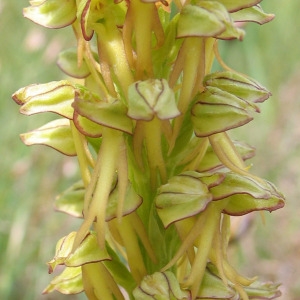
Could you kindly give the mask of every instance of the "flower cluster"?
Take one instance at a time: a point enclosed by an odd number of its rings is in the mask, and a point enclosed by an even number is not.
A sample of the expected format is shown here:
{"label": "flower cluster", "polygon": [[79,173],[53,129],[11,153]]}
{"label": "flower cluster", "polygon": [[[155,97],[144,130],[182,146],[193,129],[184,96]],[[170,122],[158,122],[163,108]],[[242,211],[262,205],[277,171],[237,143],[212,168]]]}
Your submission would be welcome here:
{"label": "flower cluster", "polygon": [[[50,274],[59,265],[65,265],[64,271],[50,282],[44,293],[56,290],[66,294],[85,292],[89,299],[134,299],[138,300],[157,299],[273,299],[281,295],[277,284],[259,283],[256,278],[248,278],[241,275],[232,267],[227,256],[227,250],[230,237],[230,217],[263,210],[273,211],[284,206],[284,197],[273,184],[250,173],[244,161],[254,155],[253,148],[242,142],[231,140],[228,130],[247,124],[259,110],[259,104],[269,98],[271,93],[254,80],[227,67],[221,59],[218,50],[218,40],[243,39],[245,33],[239,23],[252,22],[263,24],[270,21],[274,16],[263,11],[259,4],[260,0],[229,0],[153,1],[129,0],[123,1],[101,0],[33,0],[24,11],[25,17],[40,25],[50,28],[72,27],[78,46],[61,52],[57,62],[62,71],[72,79],[32,85],[19,89],[12,97],[25,115],[48,112],[58,114],[59,118],[20,137],[26,145],[41,144],[49,146],[66,155],[77,156],[82,178],[55,199],[56,209],[83,219],[78,232],[72,232],[58,241],[54,258],[48,264]],[[217,72],[211,71],[215,58],[224,70]]]}

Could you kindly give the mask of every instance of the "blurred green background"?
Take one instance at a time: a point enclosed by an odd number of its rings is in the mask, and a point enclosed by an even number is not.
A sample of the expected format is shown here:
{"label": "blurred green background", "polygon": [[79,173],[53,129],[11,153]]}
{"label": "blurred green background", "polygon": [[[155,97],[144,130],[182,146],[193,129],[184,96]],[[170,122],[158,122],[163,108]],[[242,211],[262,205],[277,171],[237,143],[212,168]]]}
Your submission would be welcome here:
{"label": "blurred green background", "polygon": [[[75,158],[63,157],[54,151],[42,146],[26,147],[20,142],[19,134],[36,128],[52,117],[48,115],[26,117],[18,114],[18,107],[11,99],[11,94],[21,87],[34,83],[41,83],[64,78],[55,63],[58,52],[74,43],[70,29],[56,31],[42,28],[22,17],[22,8],[29,5],[26,0],[0,0],[0,126],[1,130],[0,167],[0,299],[14,300],[19,299],[29,300],[36,299],[70,299],[56,293],[49,295],[40,295],[52,277],[47,272],[46,262],[52,258],[57,240],[78,227],[79,222],[70,217],[53,211],[53,198],[78,177]],[[229,66],[254,78],[273,92],[273,97],[261,106],[262,111],[253,122],[242,128],[231,132],[232,137],[237,137],[256,147],[257,155],[252,161],[252,172],[275,183],[286,196],[287,203],[285,208],[270,214],[265,214],[265,225],[258,214],[254,214],[237,225],[237,234],[249,223],[248,229],[231,247],[231,259],[241,272],[250,276],[260,274],[261,279],[282,282],[283,299],[300,300],[300,208],[298,204],[300,193],[298,189],[300,185],[300,43],[299,35],[300,19],[297,15],[300,10],[300,1],[291,0],[284,4],[279,0],[265,0],[262,4],[265,11],[274,13],[276,17],[272,22],[262,26],[251,24],[246,27],[247,34],[243,42],[235,41],[220,43],[222,57]],[[83,299],[83,296],[73,296],[72,299]]]}

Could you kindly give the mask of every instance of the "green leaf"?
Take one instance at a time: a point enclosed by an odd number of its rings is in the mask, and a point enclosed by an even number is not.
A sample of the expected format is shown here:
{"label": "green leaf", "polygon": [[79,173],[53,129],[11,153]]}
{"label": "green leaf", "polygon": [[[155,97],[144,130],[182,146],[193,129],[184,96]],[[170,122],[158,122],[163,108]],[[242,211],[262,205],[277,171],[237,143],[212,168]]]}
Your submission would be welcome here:
{"label": "green leaf", "polygon": [[254,22],[259,24],[262,25],[266,23],[271,21],[276,16],[273,14],[268,14],[263,11],[260,5],[256,5],[251,7],[240,10],[231,14],[232,19],[236,22]]}
{"label": "green leaf", "polygon": [[201,175],[196,172],[186,172],[176,176],[172,177],[167,184],[161,186],[158,190],[158,194],[156,198],[155,203],[158,214],[164,225],[166,227],[175,222],[197,214],[205,209],[208,203],[212,200],[212,196],[209,191],[207,185],[201,182]]}
{"label": "green leaf", "polygon": [[81,65],[79,67],[78,63],[78,59],[77,48],[70,48],[59,53],[57,64],[62,71],[68,75],[75,78],[86,78],[90,73],[90,71],[84,59],[81,61]]}
{"label": "green leaf", "polygon": [[65,191],[56,197],[55,201],[54,206],[57,211],[63,212],[75,217],[82,218],[83,205],[85,192],[85,189],[82,181],[80,181],[74,184]]}
{"label": "green leaf", "polygon": [[68,267],[64,269],[64,270],[61,274],[55,277],[45,289],[44,288],[43,294],[47,294],[54,291],[57,291],[63,294],[67,294],[68,295],[81,293],[84,289],[82,279],[81,267]]}
{"label": "green leaf", "polygon": [[70,126],[69,119],[58,119],[53,121],[52,121],[39,128],[29,132],[21,134],[20,137],[24,144],[28,145],[37,145],[39,144],[48,146],[66,155],[71,156],[75,156],[77,155],[72,133]]}
{"label": "green leaf", "polygon": [[72,120],[73,114],[73,109],[71,105],[74,100],[75,94],[75,89],[73,85],[65,79],[61,81],[54,81],[49,83],[43,84],[38,84],[30,85],[26,87],[20,89],[14,93],[12,97],[15,102],[21,106],[20,111],[22,114],[29,115],[45,112],[53,112]]}
{"label": "green leaf", "polygon": [[23,16],[38,24],[45,27],[52,28],[62,28],[67,26],[73,23],[76,19],[76,0],[47,0],[43,1],[30,1],[31,6],[23,9]]}

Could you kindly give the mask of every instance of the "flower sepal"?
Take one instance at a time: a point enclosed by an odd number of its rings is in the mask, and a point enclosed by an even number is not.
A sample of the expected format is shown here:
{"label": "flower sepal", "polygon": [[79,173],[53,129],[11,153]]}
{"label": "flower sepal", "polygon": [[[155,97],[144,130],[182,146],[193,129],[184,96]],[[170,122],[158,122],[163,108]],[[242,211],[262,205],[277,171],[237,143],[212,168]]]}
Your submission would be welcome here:
{"label": "flower sepal", "polygon": [[224,209],[223,212],[230,215],[237,216],[243,215],[255,211],[266,210],[270,212],[278,209],[284,207],[284,196],[278,191],[274,185],[267,181],[250,175],[249,176],[241,175],[233,172],[225,173],[225,178],[220,184],[213,187],[210,190],[213,196],[213,201],[225,199],[228,203]]}
{"label": "flower sepal", "polygon": [[[60,52],[57,60],[57,64],[62,71],[66,74],[74,78],[85,78],[90,75],[90,71],[84,59],[81,62],[79,67],[78,62],[78,52],[77,48],[70,48],[61,52]],[[96,54],[95,57],[96,59]]]}
{"label": "flower sepal", "polygon": [[78,218],[83,218],[83,204],[85,192],[85,188],[83,183],[84,182],[80,180],[72,185],[68,189],[64,191],[55,198],[54,206],[55,210],[65,213]]}
{"label": "flower sepal", "polygon": [[[220,277],[216,268],[212,263],[208,263],[205,272],[203,279],[202,284],[196,297],[196,299],[215,300],[236,300],[241,299],[239,295],[231,282],[226,286]],[[281,285],[275,283],[269,282],[260,282],[256,280],[248,286],[242,286],[249,299],[254,299],[269,300],[274,299],[281,296],[281,291],[277,288]]]}
{"label": "flower sepal", "polygon": [[76,232],[72,232],[66,236],[62,238],[57,242],[55,255],[53,259],[47,263],[48,265],[50,275],[55,270],[58,265],[64,265],[67,267],[78,267],[89,263],[98,262],[106,260],[111,260],[105,248],[101,250],[98,245],[96,235],[92,232],[88,233],[84,239],[74,252],[72,252],[73,245],[76,234]]}
{"label": "flower sepal", "polygon": [[213,265],[214,264],[208,263],[203,277],[202,284],[197,294],[196,299],[215,300],[215,299],[220,300],[236,300],[237,294],[233,287],[228,286],[230,285],[225,285],[221,278],[217,275],[217,271]]}
{"label": "flower sepal", "polygon": [[60,81],[54,81],[44,84],[33,84],[22,88],[15,92],[12,97],[15,102],[21,106],[20,111],[22,114],[29,115],[46,112],[52,112],[60,115],[71,120],[73,116],[73,109],[71,105],[74,100],[75,92],[75,88],[73,84],[66,80],[62,80]]}
{"label": "flower sepal", "polygon": [[139,286],[133,291],[133,295],[135,300],[154,300],[152,299],[159,300],[187,300],[191,299],[190,292],[185,290],[182,290],[174,274],[169,271],[164,272],[157,272],[151,275],[145,276]]}
{"label": "flower sepal", "polygon": [[259,6],[258,4],[251,7],[248,7],[241,10],[235,12],[231,14],[232,19],[236,22],[254,22],[259,24],[262,25],[273,20],[275,16],[274,14],[269,14],[264,12],[260,5]]}
{"label": "flower sepal", "polygon": [[247,107],[249,109],[245,109],[240,106],[240,99],[226,92],[219,90],[217,94],[212,94],[209,90],[199,95],[199,101],[196,102],[192,108],[191,113],[191,118],[193,123],[196,136],[201,137],[207,137],[214,134],[227,131],[227,130],[239,127],[248,123],[254,119],[250,114],[249,110],[253,110],[249,104]]}
{"label": "flower sepal", "polygon": [[220,15],[228,17],[228,14],[224,6],[218,2],[214,1],[200,1],[196,4],[188,4],[183,7],[180,13],[178,21],[177,33],[177,37],[180,38],[191,36],[206,37],[211,37],[216,36],[220,34],[226,30],[226,27],[224,23],[221,18],[219,18]]}
{"label": "flower sepal", "polygon": [[56,119],[36,129],[26,133],[20,134],[20,137],[23,143],[28,146],[33,145],[45,145],[50,147],[68,156],[76,156],[77,154],[70,125],[70,121],[67,119]]}
{"label": "flower sepal", "polygon": [[[55,210],[80,218],[84,217],[83,216],[84,198],[86,190],[82,181],[81,181],[74,184],[55,198]],[[125,194],[125,199],[122,208],[121,215],[125,216],[131,213],[137,209],[142,203],[142,198],[138,195],[137,195],[130,182],[128,182]],[[106,221],[110,221],[118,216],[119,202],[119,188],[118,182],[115,177],[115,179],[111,189],[106,209]]]}
{"label": "flower sepal", "polygon": [[65,27],[72,24],[76,19],[76,0],[35,0],[30,2],[31,6],[27,7],[23,9],[23,16],[38,24],[45,27],[50,28],[56,29]]}
{"label": "flower sepal", "polygon": [[158,190],[158,195],[155,201],[157,212],[165,227],[167,227],[171,224],[180,220],[185,219],[198,214],[207,208],[208,203],[212,201],[212,196],[209,190],[209,186],[214,186],[223,180],[223,174],[203,174],[193,171],[189,171],[173,177],[169,180],[167,184],[161,186]]}
{"label": "flower sepal", "polygon": [[235,1],[229,0],[218,0],[218,2],[222,3],[226,8],[229,12],[235,12],[245,8],[253,6],[262,1],[260,0],[233,0]]}
{"label": "flower sepal", "polygon": [[248,103],[254,107],[256,111],[259,111],[257,107],[252,104],[255,103],[259,103],[263,102],[271,96],[271,94],[269,91],[254,80],[248,77],[242,75],[235,72],[227,71],[220,72],[211,73],[205,76],[203,83],[206,88],[213,87],[217,88],[221,90],[229,93],[235,96]]}
{"label": "flower sepal", "polygon": [[[87,98],[80,93],[76,93],[75,100],[72,105],[78,115],[82,116],[99,125],[122,131],[129,134],[132,134],[133,128],[133,124],[131,119],[127,115],[127,108],[120,100],[116,99],[111,102],[102,101],[96,98]],[[99,130],[99,134],[101,134],[101,130]],[[78,128],[80,131],[80,126]]]}
{"label": "flower sepal", "polygon": [[82,279],[82,274],[81,267],[66,267],[62,272],[62,273],[55,277],[50,283],[43,291],[43,294],[47,294],[53,292],[53,291],[57,291],[63,294],[70,295],[77,294],[83,292],[84,290]]}
{"label": "flower sepal", "polygon": [[280,297],[282,295],[281,291],[277,288],[279,288],[280,284],[275,283],[271,282],[262,282],[256,281],[249,286],[244,288],[250,299],[270,300],[273,299]]}
{"label": "flower sepal", "polygon": [[236,39],[242,40],[244,36],[244,31],[236,26],[232,20],[225,6],[219,2],[215,1],[198,1],[194,4],[189,4],[184,6],[180,13],[178,22],[177,37],[180,38],[191,36],[198,37],[213,37],[221,39]]}

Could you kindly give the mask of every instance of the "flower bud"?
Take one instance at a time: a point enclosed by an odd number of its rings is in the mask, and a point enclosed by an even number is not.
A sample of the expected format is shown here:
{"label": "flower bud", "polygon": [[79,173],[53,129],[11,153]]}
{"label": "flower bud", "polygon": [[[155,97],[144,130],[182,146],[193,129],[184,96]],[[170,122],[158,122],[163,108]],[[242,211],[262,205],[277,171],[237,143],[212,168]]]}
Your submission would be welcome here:
{"label": "flower bud", "polygon": [[177,107],[173,90],[169,87],[168,82],[164,79],[147,79],[149,80],[135,82],[135,83],[129,86],[128,93],[128,110],[127,114],[131,119],[150,121],[156,116],[160,119],[164,120],[173,118],[177,117],[180,113]]}
{"label": "flower bud", "polygon": [[212,196],[209,191],[208,187],[219,183],[223,178],[223,176],[218,174],[214,175],[207,175],[191,171],[189,172],[185,172],[177,176],[172,177],[167,184],[161,186],[158,191],[158,195],[155,201],[158,214],[164,225],[166,227],[175,222],[195,215],[206,209],[209,202],[212,201]]}
{"label": "flower bud", "polygon": [[[230,129],[236,128],[248,123],[253,119],[245,109],[228,104],[220,103],[205,103],[197,102],[192,109],[192,120],[194,127],[195,134],[199,137],[206,137],[220,132],[224,132]],[[215,98],[213,95],[211,99]]]}

